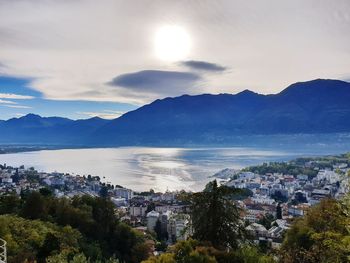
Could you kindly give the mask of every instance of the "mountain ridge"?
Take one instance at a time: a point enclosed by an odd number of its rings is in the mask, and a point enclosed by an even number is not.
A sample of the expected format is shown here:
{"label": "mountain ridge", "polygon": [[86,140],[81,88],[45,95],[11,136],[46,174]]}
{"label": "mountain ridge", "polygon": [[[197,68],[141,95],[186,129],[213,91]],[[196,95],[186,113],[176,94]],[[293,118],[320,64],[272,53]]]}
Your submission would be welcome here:
{"label": "mountain ridge", "polygon": [[35,114],[31,114],[18,118],[14,118],[0,122],[0,143],[54,143],[96,145],[106,146],[179,143],[178,144],[194,143],[199,144],[228,143],[236,137],[244,135],[259,135],[313,133],[327,133],[350,132],[350,83],[338,80],[322,79],[317,79],[311,81],[294,83],[278,93],[265,95],[246,90],[235,94],[216,94],[184,95],[177,97],[170,97],[156,100],[135,110],[126,113],[116,119],[108,120],[97,117],[88,119],[74,120],[58,117],[41,117]]}

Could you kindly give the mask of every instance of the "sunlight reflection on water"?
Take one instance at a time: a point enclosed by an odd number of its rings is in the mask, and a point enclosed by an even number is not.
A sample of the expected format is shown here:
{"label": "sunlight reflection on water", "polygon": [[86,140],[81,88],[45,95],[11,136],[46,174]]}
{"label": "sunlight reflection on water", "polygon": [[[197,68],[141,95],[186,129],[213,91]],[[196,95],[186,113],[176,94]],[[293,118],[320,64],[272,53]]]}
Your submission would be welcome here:
{"label": "sunlight reflection on water", "polygon": [[[164,148],[139,147],[123,147],[119,148],[77,149],[52,150],[0,155],[0,162],[15,166],[24,165],[27,167],[33,166],[40,171],[51,172],[56,171],[60,172],[84,175],[97,175],[109,182],[127,187],[137,191],[153,189],[163,191],[167,189],[172,190],[178,190],[182,189],[195,191],[203,189],[204,185],[209,181],[209,176],[225,168],[242,168],[247,166],[269,161],[276,161],[287,160],[304,154],[300,152],[293,152],[282,150],[265,150],[250,148]],[[316,150],[313,154],[318,154]]]}

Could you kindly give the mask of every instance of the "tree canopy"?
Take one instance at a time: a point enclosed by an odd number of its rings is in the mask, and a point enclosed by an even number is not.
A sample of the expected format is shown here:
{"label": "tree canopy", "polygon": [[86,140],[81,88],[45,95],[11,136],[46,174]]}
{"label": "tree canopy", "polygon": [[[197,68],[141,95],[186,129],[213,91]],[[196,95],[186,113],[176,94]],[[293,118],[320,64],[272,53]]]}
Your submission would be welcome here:
{"label": "tree canopy", "polygon": [[190,202],[191,212],[191,224],[193,232],[193,238],[202,241],[207,241],[217,248],[224,248],[228,247],[233,248],[237,248],[241,240],[245,238],[245,233],[243,223],[240,218],[241,209],[232,201],[232,196],[240,190],[234,189],[224,186],[218,186],[216,180],[207,185],[204,191],[192,194],[187,198]]}
{"label": "tree canopy", "polygon": [[350,243],[349,218],[344,212],[339,202],[333,199],[323,199],[320,204],[310,209],[305,217],[298,219],[287,233],[283,245],[282,254],[286,263],[294,263],[331,262],[349,262],[350,258]]}

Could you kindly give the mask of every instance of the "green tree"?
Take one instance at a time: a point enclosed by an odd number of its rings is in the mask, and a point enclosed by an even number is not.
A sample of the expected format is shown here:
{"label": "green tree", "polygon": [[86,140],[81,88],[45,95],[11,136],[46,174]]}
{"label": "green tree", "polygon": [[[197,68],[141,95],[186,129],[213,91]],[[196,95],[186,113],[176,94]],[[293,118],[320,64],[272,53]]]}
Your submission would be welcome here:
{"label": "green tree", "polygon": [[43,196],[38,192],[31,192],[28,196],[22,209],[22,213],[21,213],[23,217],[31,219],[37,219],[42,218],[40,219],[46,218],[47,214],[45,200]]}
{"label": "green tree", "polygon": [[14,214],[18,213],[21,208],[21,201],[19,197],[15,194],[13,193],[12,195],[12,193],[8,195],[4,195],[0,196],[0,214]]}
{"label": "green tree", "polygon": [[156,234],[157,240],[161,241],[163,239],[162,230],[161,221],[158,219],[156,222],[154,229],[154,231]]}
{"label": "green tree", "polygon": [[52,196],[53,194],[52,190],[51,190],[48,188],[46,187],[42,187],[44,188],[39,189],[39,193],[44,196]]}
{"label": "green tree", "polygon": [[151,202],[147,205],[146,214],[153,210],[155,210],[155,203],[153,202]]}
{"label": "green tree", "polygon": [[200,241],[209,241],[215,248],[237,248],[241,240],[245,238],[245,233],[244,228],[240,219],[240,214],[241,210],[234,204],[230,197],[238,191],[238,189],[234,189],[224,186],[218,186],[216,180],[209,183],[204,191],[192,194],[188,198],[191,208],[191,216],[193,232],[193,237]]}
{"label": "green tree", "polygon": [[24,219],[20,217],[12,215],[2,215],[0,218],[0,236],[7,241],[8,263],[24,262],[27,260],[38,260],[38,262],[43,262],[46,255],[58,254],[64,251],[75,253],[79,250],[79,244],[81,241],[81,235],[78,231],[73,229],[70,227],[60,227],[54,224],[47,222],[43,222],[39,220],[32,220]]}
{"label": "green tree", "polygon": [[278,219],[282,219],[282,210],[281,203],[278,203],[277,207],[276,208],[276,218]]}
{"label": "green tree", "polygon": [[156,257],[152,257],[142,263],[212,263],[271,263],[275,262],[271,256],[265,255],[260,252],[256,247],[252,246],[244,245],[234,250],[219,250],[211,246],[208,246],[208,243],[202,243],[193,239],[189,239],[189,240],[177,242],[174,246],[169,248],[168,252],[165,253],[160,256]]}
{"label": "green tree", "polygon": [[90,263],[91,261],[87,259],[85,255],[83,253],[75,254],[70,261],[69,257],[70,259],[70,255],[68,253],[64,252],[61,253],[53,256],[48,257],[46,261],[46,263]]}
{"label": "green tree", "polygon": [[274,217],[272,214],[266,214],[266,215],[259,219],[257,223],[261,224],[262,225],[267,229],[270,229],[271,227],[271,225],[275,218]]}
{"label": "green tree", "polygon": [[347,225],[349,221],[348,217],[343,211],[339,202],[333,199],[323,199],[320,204],[310,209],[305,217],[297,220],[288,232],[283,244],[282,255],[286,263],[299,263],[303,262],[307,263],[318,262],[348,262],[350,255],[350,237]]}
{"label": "green tree", "polygon": [[157,257],[152,257],[144,261],[141,262],[143,263],[176,263],[175,259],[174,258],[174,254],[169,253],[165,253]]}
{"label": "green tree", "polygon": [[102,198],[107,198],[108,196],[108,187],[104,185],[102,185],[99,193]]}
{"label": "green tree", "polygon": [[37,258],[39,262],[43,262],[45,259],[51,255],[56,254],[60,251],[60,241],[58,237],[54,234],[52,233],[48,233],[46,236],[44,241],[43,244],[38,252],[37,257]]}

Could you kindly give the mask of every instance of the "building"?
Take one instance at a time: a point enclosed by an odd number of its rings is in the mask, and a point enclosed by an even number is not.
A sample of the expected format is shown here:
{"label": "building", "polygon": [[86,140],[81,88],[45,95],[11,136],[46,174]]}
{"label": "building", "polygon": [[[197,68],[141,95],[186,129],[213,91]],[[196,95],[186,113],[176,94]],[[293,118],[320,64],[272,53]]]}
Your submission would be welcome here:
{"label": "building", "polygon": [[130,216],[139,217],[144,217],[146,214],[147,207],[142,205],[137,206],[135,205],[129,207],[129,212]]}
{"label": "building", "polygon": [[251,236],[258,237],[266,237],[268,233],[267,229],[262,225],[257,223],[253,223],[246,227],[246,229]]}
{"label": "building", "polygon": [[147,217],[147,227],[148,231],[154,231],[154,229],[159,218],[159,213],[153,210],[148,213],[146,217]]}
{"label": "building", "polygon": [[189,237],[190,233],[189,224],[189,215],[185,214],[172,214],[168,222],[168,229],[169,241],[175,243],[176,241],[185,240]]}
{"label": "building", "polygon": [[116,197],[125,198],[127,200],[128,200],[132,199],[134,195],[132,190],[131,189],[123,188],[115,188],[114,191],[114,193]]}

